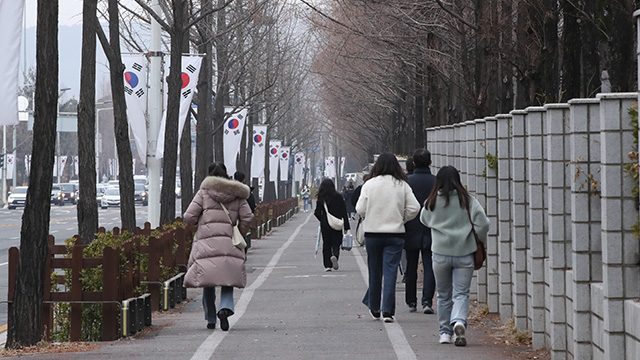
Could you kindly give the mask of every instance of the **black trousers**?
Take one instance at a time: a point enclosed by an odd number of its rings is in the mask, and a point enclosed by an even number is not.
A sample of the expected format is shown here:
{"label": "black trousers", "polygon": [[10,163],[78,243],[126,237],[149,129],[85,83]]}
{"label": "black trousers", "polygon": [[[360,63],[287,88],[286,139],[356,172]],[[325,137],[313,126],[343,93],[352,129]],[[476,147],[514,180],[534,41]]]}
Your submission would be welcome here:
{"label": "black trousers", "polygon": [[340,252],[340,248],[342,241],[342,233],[341,231],[323,227],[321,230],[323,242],[322,246],[323,254],[323,263],[325,268],[332,268],[331,256],[336,256],[336,258],[339,258]]}
{"label": "black trousers", "polygon": [[418,304],[417,299],[417,273],[419,258],[421,254],[424,270],[423,289],[422,298],[420,304],[424,307],[425,305],[432,306],[435,289],[435,279],[432,267],[432,254],[430,248],[422,249],[406,250],[407,266],[405,273],[406,286],[405,299],[407,305],[414,303]]}

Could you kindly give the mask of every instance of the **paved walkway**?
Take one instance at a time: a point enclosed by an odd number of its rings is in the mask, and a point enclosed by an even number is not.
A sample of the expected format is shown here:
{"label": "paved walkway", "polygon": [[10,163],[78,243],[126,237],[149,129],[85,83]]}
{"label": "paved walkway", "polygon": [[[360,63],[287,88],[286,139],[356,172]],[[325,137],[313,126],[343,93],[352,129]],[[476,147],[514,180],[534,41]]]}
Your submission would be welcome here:
{"label": "paved walkway", "polygon": [[154,314],[153,327],[137,338],[101,343],[98,349],[89,352],[57,354],[27,355],[32,359],[225,359],[364,359],[461,359],[471,357],[475,360],[512,358],[514,352],[495,345],[492,339],[481,331],[475,332],[472,324],[467,332],[468,345],[464,347],[438,344],[438,328],[436,316],[409,312],[404,303],[404,285],[398,283],[396,323],[386,323],[372,320],[361,300],[366,288],[366,254],[363,247],[341,254],[339,271],[324,272],[320,253],[314,259],[314,250],[318,223],[312,213],[301,212],[263,239],[254,241],[247,260],[248,288],[235,291],[236,314],[230,318],[230,331],[207,330],[201,303],[201,290],[188,289],[189,302],[170,312]]}

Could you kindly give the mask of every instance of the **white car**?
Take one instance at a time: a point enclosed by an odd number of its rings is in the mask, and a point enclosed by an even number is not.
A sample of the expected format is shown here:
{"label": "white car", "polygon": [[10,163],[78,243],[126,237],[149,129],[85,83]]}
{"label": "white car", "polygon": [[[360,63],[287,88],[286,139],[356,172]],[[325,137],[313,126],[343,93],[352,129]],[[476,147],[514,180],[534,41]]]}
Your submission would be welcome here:
{"label": "white car", "polygon": [[101,202],[101,208],[106,209],[111,206],[120,206],[120,196],[119,187],[109,186],[105,191],[102,197]]}
{"label": "white car", "polygon": [[24,207],[26,203],[27,189],[29,188],[26,186],[18,186],[20,187],[15,187],[8,197],[8,209],[12,210],[20,206]]}

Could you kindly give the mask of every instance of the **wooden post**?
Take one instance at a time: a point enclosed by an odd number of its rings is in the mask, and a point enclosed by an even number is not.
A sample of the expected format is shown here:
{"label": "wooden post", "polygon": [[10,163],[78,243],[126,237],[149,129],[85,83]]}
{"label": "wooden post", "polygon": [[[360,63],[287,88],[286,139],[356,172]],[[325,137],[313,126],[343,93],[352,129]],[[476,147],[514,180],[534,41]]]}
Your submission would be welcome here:
{"label": "wooden post", "polygon": [[[82,288],[81,273],[83,266],[83,258],[82,247],[78,246],[78,242],[76,242],[72,250],[72,263],[71,274],[72,278],[71,289],[71,296],[73,300],[82,300]],[[72,303],[71,306],[71,324],[70,341],[79,341],[81,338],[82,314],[82,304]]]}
{"label": "wooden post", "polygon": [[102,341],[109,341],[118,339],[118,305],[116,302],[118,300],[118,287],[119,257],[118,250],[113,248],[107,247],[103,253],[103,293],[102,300],[106,302],[103,303],[103,324]]}
{"label": "wooden post", "polygon": [[159,247],[161,242],[155,237],[151,237],[149,240],[148,253],[149,251],[148,262],[147,281],[151,283],[148,284],[151,298],[152,311],[158,311],[160,306],[160,284],[158,284],[160,276],[160,270],[159,266],[160,260],[160,251]]}

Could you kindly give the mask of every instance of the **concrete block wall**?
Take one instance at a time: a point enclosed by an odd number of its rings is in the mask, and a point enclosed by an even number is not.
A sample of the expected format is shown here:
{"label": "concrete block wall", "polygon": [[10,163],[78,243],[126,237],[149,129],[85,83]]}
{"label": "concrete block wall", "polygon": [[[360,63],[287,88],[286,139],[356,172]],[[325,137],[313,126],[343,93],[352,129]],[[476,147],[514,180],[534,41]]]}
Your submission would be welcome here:
{"label": "concrete block wall", "polygon": [[[638,221],[637,205],[631,191],[636,182],[624,170],[624,165],[634,162],[627,155],[638,147],[634,143],[628,110],[638,99],[638,93],[599,94],[596,99],[575,99],[566,104],[551,104],[427,130],[427,147],[432,151],[434,172],[444,165],[454,165],[460,170],[463,183],[485,208],[492,224],[489,234],[487,266],[477,273],[473,284],[478,301],[488,306],[490,312],[499,314],[503,322],[513,319],[517,330],[529,332],[535,348],[547,347],[555,359],[624,359],[637,357],[640,351],[640,243],[631,230]],[[497,155],[497,168],[489,167],[487,159]]]}

